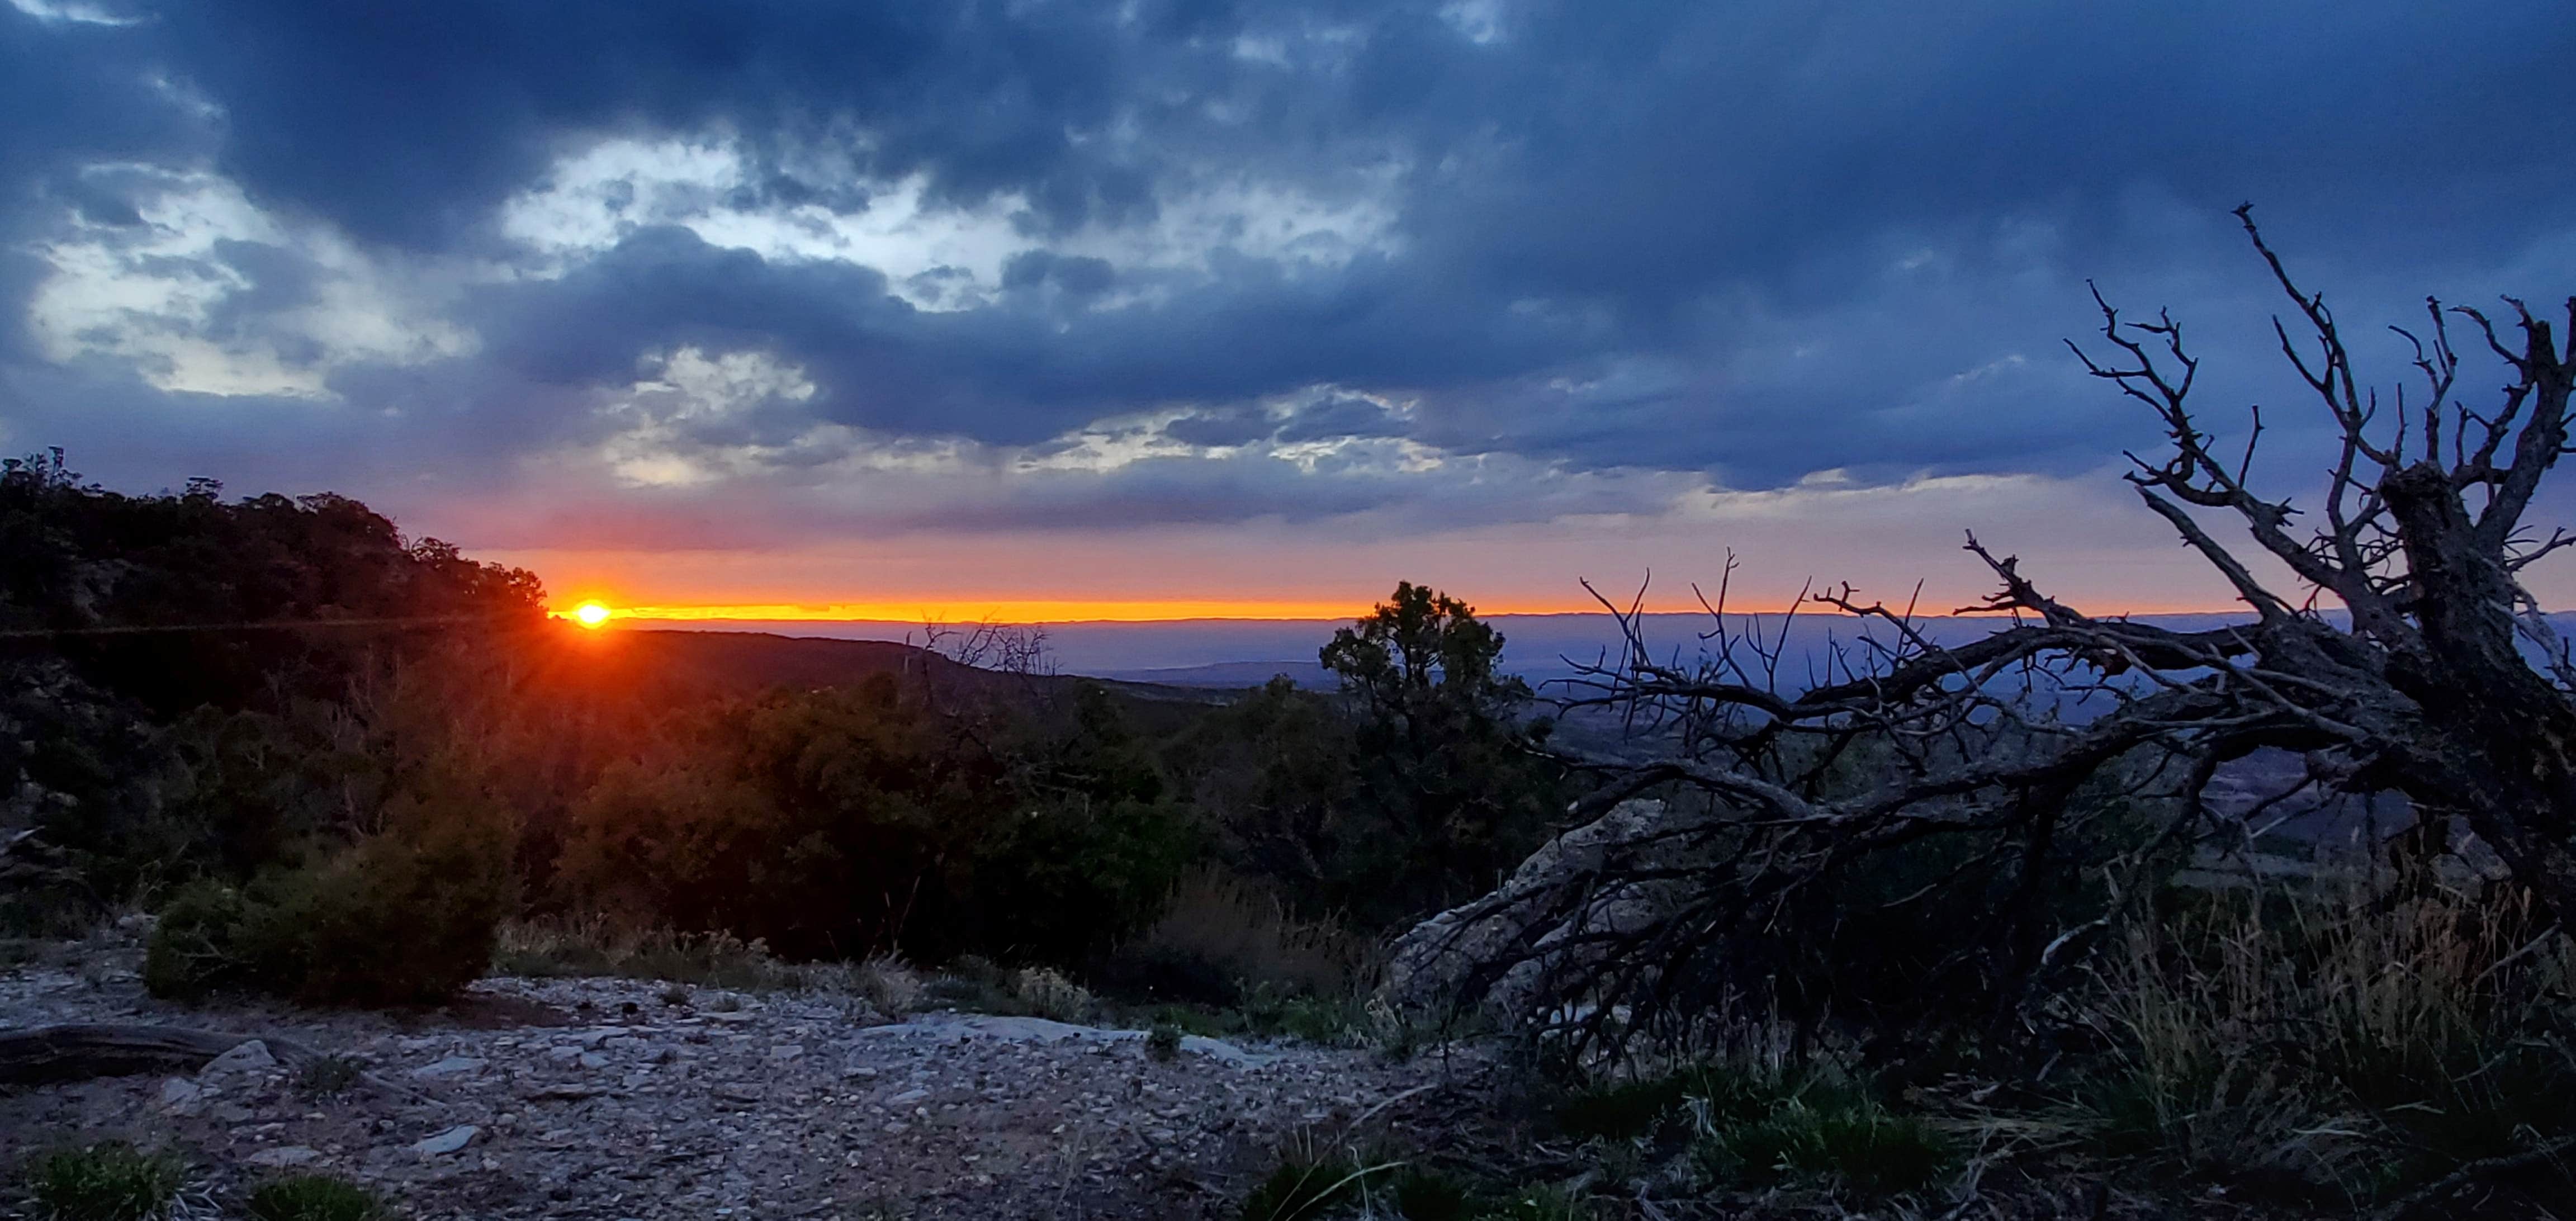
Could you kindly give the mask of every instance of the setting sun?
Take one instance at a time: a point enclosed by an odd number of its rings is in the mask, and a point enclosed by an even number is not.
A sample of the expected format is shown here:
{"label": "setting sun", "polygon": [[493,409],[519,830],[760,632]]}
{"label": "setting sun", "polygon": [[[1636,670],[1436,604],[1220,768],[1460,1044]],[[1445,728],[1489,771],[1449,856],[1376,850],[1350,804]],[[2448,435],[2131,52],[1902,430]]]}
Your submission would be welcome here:
{"label": "setting sun", "polygon": [[610,618],[612,613],[609,608],[602,604],[594,601],[581,603],[573,612],[573,617],[582,627],[595,629],[602,627]]}

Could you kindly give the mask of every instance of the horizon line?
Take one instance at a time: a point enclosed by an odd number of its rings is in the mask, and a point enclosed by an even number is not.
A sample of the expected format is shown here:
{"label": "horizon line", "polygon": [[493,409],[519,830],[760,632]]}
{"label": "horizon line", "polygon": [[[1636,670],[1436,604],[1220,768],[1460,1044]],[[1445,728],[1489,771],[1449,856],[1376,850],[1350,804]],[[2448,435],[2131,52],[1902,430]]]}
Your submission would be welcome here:
{"label": "horizon line", "polygon": [[[1351,622],[1365,616],[1376,604],[1311,601],[1126,600],[1117,601],[999,600],[972,603],[974,614],[951,613],[959,608],[895,603],[625,605],[604,599],[574,599],[567,606],[595,600],[609,607],[611,622],[685,624],[756,624],[825,623],[927,625],[1018,624],[1139,624],[1193,622]],[[1469,605],[1479,618],[1610,614],[1597,602],[1578,605]],[[2248,613],[2241,606],[2228,608],[2186,607],[2138,608],[2096,613],[2096,617]],[[1790,613],[1786,606],[1727,609],[1726,614],[1777,617]],[[1917,619],[1987,617],[1973,611],[1917,611]],[[1795,608],[1800,615],[1847,617],[1833,607],[1809,603]],[[1647,609],[1644,613],[1706,616],[1706,609],[1692,606],[1670,610]]]}

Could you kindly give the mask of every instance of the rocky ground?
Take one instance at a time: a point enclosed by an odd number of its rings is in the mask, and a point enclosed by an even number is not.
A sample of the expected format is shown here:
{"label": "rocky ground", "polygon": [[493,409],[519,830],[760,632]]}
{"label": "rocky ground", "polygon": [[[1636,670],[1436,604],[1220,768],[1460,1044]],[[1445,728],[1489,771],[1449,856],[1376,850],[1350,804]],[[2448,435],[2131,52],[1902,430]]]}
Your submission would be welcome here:
{"label": "rocky ground", "polygon": [[610,979],[488,979],[448,1010],[397,1016],[234,1006],[184,1008],[149,999],[120,954],[0,973],[0,1030],[70,1022],[148,1023],[266,1035],[362,1062],[372,1078],[326,1096],[262,1047],[244,1046],[191,1075],[104,1077],[76,1083],[0,1089],[0,1165],[47,1146],[115,1137],[186,1152],[218,1196],[283,1169],[326,1171],[375,1185],[420,1219],[1224,1217],[1283,1141],[1302,1131],[1340,1140],[1473,1093],[1476,1073],[1451,1056],[1392,1063],[1371,1051],[1189,1040],[1169,1058],[1151,1054],[1142,1033],[941,1011],[892,1022],[851,996],[810,993],[682,992],[657,983]]}

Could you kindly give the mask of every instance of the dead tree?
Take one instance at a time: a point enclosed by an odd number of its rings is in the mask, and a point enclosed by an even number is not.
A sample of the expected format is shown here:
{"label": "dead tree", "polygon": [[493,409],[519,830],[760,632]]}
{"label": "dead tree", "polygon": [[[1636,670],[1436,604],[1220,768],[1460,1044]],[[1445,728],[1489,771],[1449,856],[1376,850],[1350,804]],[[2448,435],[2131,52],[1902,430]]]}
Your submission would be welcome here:
{"label": "dead tree", "polygon": [[[2169,447],[2126,476],[2144,502],[2229,583],[2249,612],[2239,621],[2194,632],[2079,611],[1970,535],[1967,546],[2001,584],[1975,611],[2002,617],[1990,635],[1941,643],[1915,615],[1837,590],[1801,598],[1872,625],[1865,638],[1831,656],[1829,673],[1793,692],[1779,680],[1788,638],[1739,629],[1718,595],[1711,646],[1695,664],[1655,660],[1635,606],[1607,605],[1625,628],[1626,656],[1585,668],[1564,704],[1614,711],[1659,729],[1676,747],[1650,763],[1591,760],[1607,780],[1586,811],[1649,792],[1690,794],[1699,803],[1580,875],[1497,895],[1453,915],[1453,928],[1500,920],[1523,931],[1468,978],[1470,992],[1535,964],[1549,971],[1557,1013],[1590,1028],[1609,1014],[1667,1012],[1690,991],[1742,985],[1710,957],[1780,924],[1784,910],[1886,852],[1948,840],[1947,873],[1882,905],[1874,918],[1899,922],[1944,887],[1985,886],[1950,969],[1973,974],[1996,1022],[2010,1022],[2035,976],[2065,962],[2107,921],[2068,922],[2043,899],[2086,784],[2157,793],[2170,816],[2128,858],[2210,830],[2203,792],[2220,764],[2268,746],[2306,755],[2311,777],[2336,789],[2403,793],[2428,824],[2463,823],[2560,919],[2576,915],[2576,670],[2520,575],[2571,539],[2564,531],[2536,537],[2526,521],[2545,478],[2569,449],[2572,350],[2517,299],[2501,326],[2481,311],[2429,302],[2421,328],[2396,328],[2421,384],[2384,395],[2362,384],[2335,314],[2291,278],[2244,208],[2244,231],[2295,309],[2273,323],[2282,350],[2337,428],[2328,484],[2313,514],[2251,485],[2263,413],[2224,451],[2189,400],[2200,368],[2169,313],[2132,321],[2101,297],[2098,345],[2069,344],[2087,369],[2160,419]],[[2500,401],[2475,405],[2454,394],[2463,367],[2454,332],[2480,343],[2509,373]],[[1595,918],[1623,898],[1643,901],[1653,918]],[[2255,550],[2221,537],[2231,519]]]}

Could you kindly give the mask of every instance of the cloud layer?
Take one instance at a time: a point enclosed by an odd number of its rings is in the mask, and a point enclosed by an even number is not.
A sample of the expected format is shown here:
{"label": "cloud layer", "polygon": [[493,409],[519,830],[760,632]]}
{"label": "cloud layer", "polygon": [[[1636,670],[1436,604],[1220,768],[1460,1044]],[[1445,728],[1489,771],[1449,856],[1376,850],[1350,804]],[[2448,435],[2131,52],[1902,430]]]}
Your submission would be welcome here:
{"label": "cloud layer", "polygon": [[[1034,532],[1289,529],[1377,540],[1501,526],[1625,522],[1699,531],[1816,487],[1919,514],[1927,479],[2080,479],[2153,433],[2074,369],[2059,340],[2088,328],[2085,282],[2198,323],[2214,408],[2289,398],[2262,324],[2273,298],[2225,212],[2246,198],[2348,318],[2402,322],[2425,294],[2562,293],[2576,267],[2575,26],[2542,0],[2441,9],[2395,0],[2145,5],[1354,3],[669,3],[16,1],[0,11],[0,448],[63,443],[90,475],[149,485],[207,473],[243,486],[340,487],[478,547],[782,550],[852,533],[959,540]],[[2308,477],[2314,428],[2283,418],[2270,437],[2286,478]]]}

